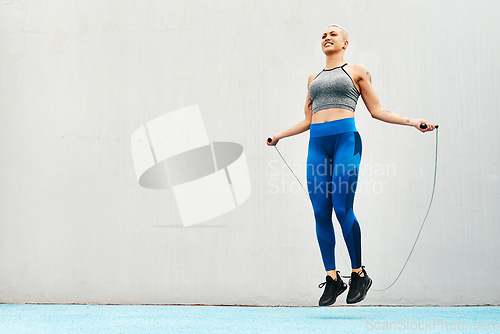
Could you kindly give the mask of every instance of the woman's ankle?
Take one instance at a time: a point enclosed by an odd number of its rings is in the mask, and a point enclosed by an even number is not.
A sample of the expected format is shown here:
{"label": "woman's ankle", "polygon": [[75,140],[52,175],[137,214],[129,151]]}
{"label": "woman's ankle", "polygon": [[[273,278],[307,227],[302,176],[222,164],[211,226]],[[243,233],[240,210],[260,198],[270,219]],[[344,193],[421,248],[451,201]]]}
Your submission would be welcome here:
{"label": "woman's ankle", "polygon": [[353,273],[357,273],[360,277],[364,277],[363,269],[362,265],[361,267],[354,269],[353,267],[352,271]]}
{"label": "woman's ankle", "polygon": [[327,271],[327,275],[331,276],[334,280],[337,280],[337,274],[336,270],[330,270],[332,271]]}

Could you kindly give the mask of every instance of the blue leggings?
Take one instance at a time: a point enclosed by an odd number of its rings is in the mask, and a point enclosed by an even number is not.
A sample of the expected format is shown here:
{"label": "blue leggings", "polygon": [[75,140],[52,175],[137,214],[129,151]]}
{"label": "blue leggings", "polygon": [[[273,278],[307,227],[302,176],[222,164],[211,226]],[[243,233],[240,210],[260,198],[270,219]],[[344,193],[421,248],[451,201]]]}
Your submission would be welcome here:
{"label": "blue leggings", "polygon": [[326,271],[335,270],[335,238],[332,220],[332,209],[334,209],[337,219],[340,223],[351,261],[352,268],[359,268],[361,264],[361,237],[359,225],[353,211],[353,203],[356,189],[362,150],[362,144],[360,136],[355,127],[354,117],[321,123],[311,123],[310,128],[310,135],[307,162],[307,180],[309,195],[313,207],[316,224],[316,233],[324,265]]}

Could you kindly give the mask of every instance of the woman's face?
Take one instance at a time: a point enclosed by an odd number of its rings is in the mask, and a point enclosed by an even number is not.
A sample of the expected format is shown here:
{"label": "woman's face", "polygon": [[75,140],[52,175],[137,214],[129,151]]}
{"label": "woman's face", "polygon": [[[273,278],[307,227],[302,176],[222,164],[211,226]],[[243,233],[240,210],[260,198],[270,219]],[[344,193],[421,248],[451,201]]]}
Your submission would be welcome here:
{"label": "woman's face", "polygon": [[322,36],[321,43],[322,51],[327,55],[332,53],[341,51],[343,47],[347,44],[343,37],[341,33],[341,29],[334,26],[326,27],[326,28]]}

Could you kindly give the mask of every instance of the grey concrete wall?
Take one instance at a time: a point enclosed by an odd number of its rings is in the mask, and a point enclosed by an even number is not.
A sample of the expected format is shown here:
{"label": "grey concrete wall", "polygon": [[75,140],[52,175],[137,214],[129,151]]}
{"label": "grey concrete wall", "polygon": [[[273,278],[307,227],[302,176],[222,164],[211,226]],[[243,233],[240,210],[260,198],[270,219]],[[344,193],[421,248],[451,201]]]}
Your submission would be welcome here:
{"label": "grey concrete wall", "polygon": [[[265,138],[302,120],[308,75],[326,66],[319,42],[325,25],[339,23],[349,31],[351,41],[345,57],[347,62],[365,64],[372,74],[374,87],[384,107],[408,117],[421,117],[440,125],[438,175],[433,205],[412,258],[398,282],[386,292],[370,292],[364,304],[499,304],[499,231],[499,89],[497,1],[263,1],[0,1],[0,303],[183,303],[279,305],[316,305],[322,291],[316,287],[325,277],[315,232],[311,203],[274,149],[265,145]],[[426,212],[432,190],[435,133],[422,134],[408,127],[392,125],[372,119],[360,98],[355,119],[363,141],[363,158],[355,208],[362,230],[363,262],[374,281],[373,288],[383,288],[395,278],[406,258]],[[140,126],[166,113],[198,103],[209,140],[239,143],[245,151],[251,183],[251,196],[237,208],[201,224],[183,227],[172,189],[145,189],[138,184],[131,149],[131,136]],[[278,148],[304,184],[308,132],[279,141]],[[338,239],[338,266],[343,275],[349,272],[346,249],[335,222]]]}

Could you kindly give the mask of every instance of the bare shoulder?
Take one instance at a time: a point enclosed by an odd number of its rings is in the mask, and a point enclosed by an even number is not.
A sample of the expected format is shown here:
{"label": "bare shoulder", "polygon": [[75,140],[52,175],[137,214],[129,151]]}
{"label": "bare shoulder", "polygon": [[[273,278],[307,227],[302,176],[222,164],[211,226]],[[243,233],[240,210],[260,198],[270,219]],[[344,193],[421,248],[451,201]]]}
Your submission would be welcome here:
{"label": "bare shoulder", "polygon": [[351,64],[353,65],[349,65],[355,75],[358,81],[359,80],[369,80],[371,83],[371,75],[367,67],[363,64]]}
{"label": "bare shoulder", "polygon": [[363,64],[351,64],[349,65],[348,65],[354,72],[359,73],[359,74],[364,73],[368,71],[367,67]]}

